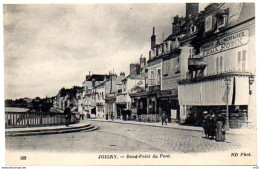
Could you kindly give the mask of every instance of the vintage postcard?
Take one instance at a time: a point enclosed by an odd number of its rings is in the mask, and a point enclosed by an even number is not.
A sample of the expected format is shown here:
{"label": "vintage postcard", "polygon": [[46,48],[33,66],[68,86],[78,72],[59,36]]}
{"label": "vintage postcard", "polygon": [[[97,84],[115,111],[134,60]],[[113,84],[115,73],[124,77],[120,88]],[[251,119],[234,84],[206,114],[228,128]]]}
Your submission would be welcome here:
{"label": "vintage postcard", "polygon": [[3,4],[4,88],[4,101],[5,159],[5,166],[132,166],[193,166],[197,165],[220,166],[257,166],[257,148],[256,70],[255,3],[241,2],[202,3],[196,2],[170,3],[128,3],[42,4]]}

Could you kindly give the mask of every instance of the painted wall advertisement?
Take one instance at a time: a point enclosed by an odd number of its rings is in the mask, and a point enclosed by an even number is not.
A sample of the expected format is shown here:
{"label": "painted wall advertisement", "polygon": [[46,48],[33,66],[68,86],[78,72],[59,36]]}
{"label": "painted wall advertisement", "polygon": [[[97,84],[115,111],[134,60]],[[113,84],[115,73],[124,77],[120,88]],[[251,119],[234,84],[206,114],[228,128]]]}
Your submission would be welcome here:
{"label": "painted wall advertisement", "polygon": [[249,37],[249,32],[248,30],[245,30],[238,32],[231,35],[220,38],[212,42],[206,44],[202,46],[201,47],[200,49],[202,57],[211,55],[228,50],[234,48],[245,45],[248,43]]}

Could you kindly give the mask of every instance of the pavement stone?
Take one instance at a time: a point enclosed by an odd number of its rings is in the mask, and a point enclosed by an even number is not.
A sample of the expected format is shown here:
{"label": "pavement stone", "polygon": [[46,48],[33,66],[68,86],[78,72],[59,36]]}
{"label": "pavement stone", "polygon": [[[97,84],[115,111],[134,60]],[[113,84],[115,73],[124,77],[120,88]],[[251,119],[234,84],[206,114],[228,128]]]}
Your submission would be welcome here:
{"label": "pavement stone", "polygon": [[12,150],[18,151],[31,150],[37,151],[41,150],[46,151],[85,152],[91,153],[104,152],[109,152],[114,153],[119,152],[123,153],[130,152],[160,152],[183,153],[219,152],[228,151],[236,151],[257,141],[254,135],[245,136],[243,135],[226,135],[226,142],[219,142],[205,138],[202,131],[201,132],[193,130],[182,130],[174,128],[164,127],[157,127],[146,125],[137,125],[107,122],[95,120],[90,120],[85,122],[100,128],[93,132],[80,132],[48,135],[30,136],[6,137],[6,148]]}

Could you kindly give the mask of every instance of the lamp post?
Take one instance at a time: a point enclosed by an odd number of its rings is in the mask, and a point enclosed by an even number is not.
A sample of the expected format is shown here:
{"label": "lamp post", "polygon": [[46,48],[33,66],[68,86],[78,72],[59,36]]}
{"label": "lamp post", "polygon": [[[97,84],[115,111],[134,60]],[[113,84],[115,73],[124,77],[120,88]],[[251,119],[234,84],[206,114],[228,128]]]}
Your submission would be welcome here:
{"label": "lamp post", "polygon": [[249,94],[251,95],[252,94],[251,85],[252,85],[254,81],[254,77],[255,76],[251,75],[249,77]]}
{"label": "lamp post", "polygon": [[226,89],[226,120],[225,118],[226,124],[226,129],[228,132],[229,128],[229,109],[228,100],[229,90],[229,86],[231,82],[231,79],[228,77],[226,77],[225,80],[225,84],[227,88]]}
{"label": "lamp post", "polygon": [[248,109],[247,116],[248,126],[250,123],[250,128],[253,127],[253,129],[256,125],[255,124],[255,118],[256,120],[254,113],[255,115],[254,108],[254,100],[253,102],[254,98],[253,100],[254,97],[252,97],[252,91],[251,87],[254,81],[254,76],[252,73],[249,77],[249,98]]}

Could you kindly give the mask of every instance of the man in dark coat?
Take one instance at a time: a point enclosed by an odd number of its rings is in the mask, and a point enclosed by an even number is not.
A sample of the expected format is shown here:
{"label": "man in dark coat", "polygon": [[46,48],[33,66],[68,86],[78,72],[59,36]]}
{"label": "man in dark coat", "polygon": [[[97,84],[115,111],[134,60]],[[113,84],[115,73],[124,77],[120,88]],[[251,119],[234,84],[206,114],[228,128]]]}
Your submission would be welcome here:
{"label": "man in dark coat", "polygon": [[68,127],[70,123],[71,119],[71,108],[69,107],[73,107],[71,105],[67,107],[66,107],[64,111],[65,116],[66,120],[66,126]]}
{"label": "man in dark coat", "polygon": [[206,111],[203,112],[204,116],[203,122],[202,126],[204,130],[204,132],[206,136],[206,138],[209,138],[209,131],[210,129],[209,128],[210,114]]}
{"label": "man in dark coat", "polygon": [[162,125],[165,123],[167,126],[167,120],[166,122],[167,116],[165,111],[163,111],[162,115],[161,119],[162,117]]}
{"label": "man in dark coat", "polygon": [[212,114],[209,119],[209,137],[212,139],[214,139],[216,134],[216,117],[215,113],[212,113]]}

